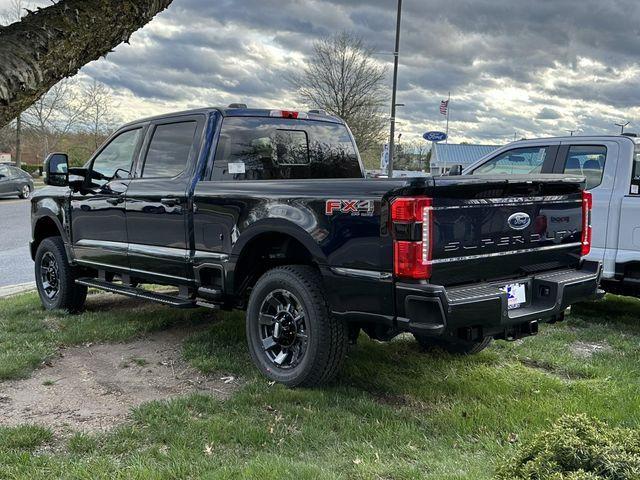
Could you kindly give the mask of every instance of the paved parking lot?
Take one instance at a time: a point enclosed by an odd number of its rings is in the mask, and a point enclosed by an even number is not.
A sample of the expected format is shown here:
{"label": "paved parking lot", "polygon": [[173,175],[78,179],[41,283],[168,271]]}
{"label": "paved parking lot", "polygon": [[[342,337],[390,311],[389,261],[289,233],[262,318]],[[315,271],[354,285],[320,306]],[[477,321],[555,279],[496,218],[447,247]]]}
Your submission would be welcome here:
{"label": "paved parking lot", "polygon": [[34,281],[33,264],[29,253],[30,225],[29,210],[30,204],[29,200],[7,199],[0,199],[0,287],[25,283]]}

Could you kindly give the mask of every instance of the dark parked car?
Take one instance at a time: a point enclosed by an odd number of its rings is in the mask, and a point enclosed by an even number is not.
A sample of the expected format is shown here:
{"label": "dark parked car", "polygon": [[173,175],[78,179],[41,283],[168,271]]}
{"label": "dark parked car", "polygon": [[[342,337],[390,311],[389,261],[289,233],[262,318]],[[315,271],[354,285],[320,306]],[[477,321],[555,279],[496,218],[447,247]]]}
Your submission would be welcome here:
{"label": "dark parked car", "polygon": [[34,184],[29,174],[21,169],[8,165],[0,165],[0,197],[18,196],[25,199],[30,197],[34,189]]}
{"label": "dark parked car", "polygon": [[[562,321],[565,307],[596,295],[601,265],[583,260],[590,247],[590,196],[584,191],[584,178],[555,175],[366,179],[351,132],[341,119],[317,113],[237,108],[210,108],[136,121],[119,129],[83,168],[69,168],[65,154],[52,154],[45,163],[45,183],[59,187],[40,190],[32,199],[33,238],[31,244],[37,286],[45,309],[81,310],[89,287],[159,302],[175,307],[239,308],[246,310],[246,331],[249,350],[258,369],[269,378],[291,386],[320,384],[333,377],[345,356],[348,341],[355,342],[360,331],[381,342],[410,331],[424,348],[439,347],[455,353],[472,354],[485,348],[493,338],[510,340],[537,333],[538,322]],[[171,295],[141,288],[140,284],[172,285],[177,292]],[[562,224],[549,220],[556,217],[568,219]]]}

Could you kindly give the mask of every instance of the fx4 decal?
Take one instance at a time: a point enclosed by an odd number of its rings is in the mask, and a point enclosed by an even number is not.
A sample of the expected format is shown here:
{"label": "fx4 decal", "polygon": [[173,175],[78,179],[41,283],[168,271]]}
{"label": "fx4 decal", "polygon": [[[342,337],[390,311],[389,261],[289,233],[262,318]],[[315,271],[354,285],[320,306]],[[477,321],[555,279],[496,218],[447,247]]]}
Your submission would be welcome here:
{"label": "fx4 decal", "polygon": [[374,212],[374,200],[356,200],[334,199],[326,200],[325,209],[325,215],[332,215],[338,213],[349,214],[353,216],[371,216]]}

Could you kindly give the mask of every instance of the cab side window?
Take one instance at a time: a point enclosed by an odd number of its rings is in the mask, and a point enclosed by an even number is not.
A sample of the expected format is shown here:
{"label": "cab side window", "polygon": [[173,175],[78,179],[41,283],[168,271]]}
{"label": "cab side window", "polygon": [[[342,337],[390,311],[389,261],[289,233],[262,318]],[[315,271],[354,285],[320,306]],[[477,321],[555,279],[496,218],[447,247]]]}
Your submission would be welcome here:
{"label": "cab side window", "polygon": [[133,130],[125,131],[114,138],[95,158],[92,165],[92,169],[94,176],[93,183],[103,184],[115,177],[125,177],[129,175],[142,130],[143,129],[139,128]]}
{"label": "cab side window", "polygon": [[513,174],[537,174],[542,172],[543,166],[549,150],[549,146],[538,146],[536,147],[520,148],[507,151],[488,161],[474,170],[473,175],[490,175]]}
{"label": "cab side window", "polygon": [[592,146],[574,145],[569,148],[565,161],[563,173],[572,175],[583,176],[587,179],[586,188],[591,189],[596,187],[601,184],[603,175],[607,151],[606,146]]}
{"label": "cab side window", "polygon": [[636,145],[634,155],[634,160],[632,178],[630,194],[634,195],[640,195],[640,145]]}

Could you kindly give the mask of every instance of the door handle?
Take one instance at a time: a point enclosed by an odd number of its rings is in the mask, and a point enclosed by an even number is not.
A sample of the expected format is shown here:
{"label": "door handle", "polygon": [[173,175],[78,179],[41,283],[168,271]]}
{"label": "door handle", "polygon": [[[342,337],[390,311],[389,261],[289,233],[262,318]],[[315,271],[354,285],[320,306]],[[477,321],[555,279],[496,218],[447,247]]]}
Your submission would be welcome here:
{"label": "door handle", "polygon": [[117,198],[110,198],[106,200],[107,202],[108,203],[115,206],[120,204],[124,202],[124,199],[120,197],[115,197]]}
{"label": "door handle", "polygon": [[177,198],[162,198],[161,200],[161,204],[168,207],[175,207],[179,205],[180,205],[180,200]]}

